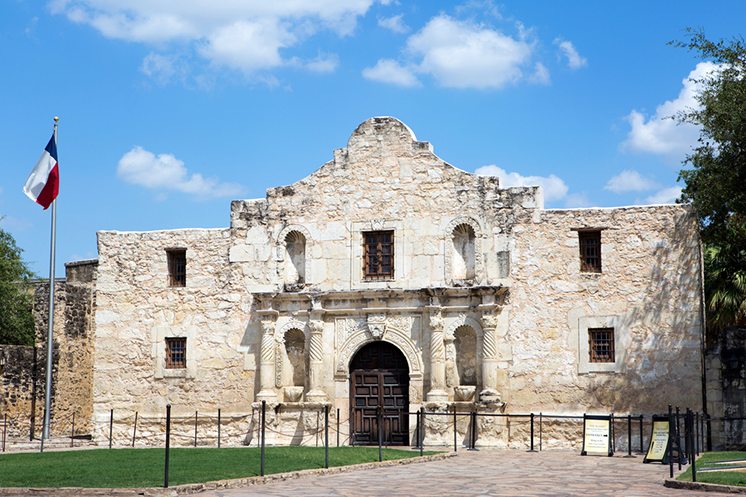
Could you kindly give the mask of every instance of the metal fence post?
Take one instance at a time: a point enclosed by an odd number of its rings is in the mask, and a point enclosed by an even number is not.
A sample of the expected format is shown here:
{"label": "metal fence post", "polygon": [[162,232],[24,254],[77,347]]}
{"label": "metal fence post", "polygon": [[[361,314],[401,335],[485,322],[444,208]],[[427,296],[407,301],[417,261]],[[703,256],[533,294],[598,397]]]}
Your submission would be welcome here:
{"label": "metal fence post", "polygon": [[690,444],[690,436],[689,416],[690,410],[687,406],[684,416],[684,448],[685,446],[684,452],[688,463],[691,459],[691,455],[692,451]]}
{"label": "metal fence post", "polygon": [[73,411],[72,415],[72,419],[71,434],[70,439],[71,437],[70,443],[70,447],[74,447],[74,443],[75,423],[75,414]]}
{"label": "metal fence post", "polygon": [[699,410],[694,415],[694,454],[698,456],[699,454]]}
{"label": "metal fence post", "polygon": [[194,447],[198,446],[197,445],[197,440],[198,420],[198,411],[195,411],[194,433]]}
{"label": "metal fence post", "polygon": [[217,447],[220,448],[221,446],[221,410],[222,409],[218,408],[217,417]]}
{"label": "metal fence post", "polygon": [[[692,453],[690,461],[692,472],[692,481],[695,482],[697,481],[696,466],[696,455]],[[695,419],[694,414],[691,410],[689,415],[690,419],[690,426],[694,429]],[[689,433],[691,441],[690,444],[692,447],[694,444],[695,430],[691,428]]]}
{"label": "metal fence post", "polygon": [[419,434],[418,433],[419,438],[419,442],[420,456],[424,455],[423,454],[424,446],[424,438],[425,426],[424,424],[425,420],[424,407],[421,407],[419,411],[420,424],[421,428]]}
{"label": "metal fence post", "polygon": [[477,412],[473,410],[472,415],[472,428],[470,433],[471,435],[471,443],[470,450],[475,451],[479,449],[476,449],[477,431]]}
{"label": "metal fence post", "polygon": [[378,426],[378,440],[379,458],[379,462],[383,461],[382,460],[382,454],[383,432],[383,406],[379,405],[377,410]]}
{"label": "metal fence post", "polygon": [[338,407],[336,410],[336,446],[339,447],[340,445],[340,433],[339,429],[340,425],[340,410]]}
{"label": "metal fence post", "polygon": [[673,478],[674,473],[673,462],[673,438],[675,434],[675,426],[674,424],[672,406],[670,405],[668,406],[669,428],[669,441],[668,454],[669,458],[670,478]]}
{"label": "metal fence post", "polygon": [[631,447],[632,439],[631,430],[632,432],[631,425],[631,414],[628,414],[627,419],[628,423],[628,457],[632,457],[632,451]]}
{"label": "metal fence post", "polygon": [[530,413],[530,452],[535,452],[534,447],[534,412]]}
{"label": "metal fence post", "polygon": [[113,423],[113,409],[114,408],[110,409],[109,438],[109,449],[113,448],[112,447],[112,443]]}
{"label": "metal fence post", "polygon": [[678,461],[678,470],[682,470],[681,459],[681,443],[680,428],[679,419],[680,413],[679,406],[676,406],[675,417],[675,428],[677,447],[678,451],[677,455]]}
{"label": "metal fence post", "polygon": [[132,447],[136,446],[135,445],[136,436],[137,428],[138,417],[138,413],[136,410],[135,415],[134,424],[132,442]]}
{"label": "metal fence post", "polygon": [[6,448],[6,443],[7,423],[7,413],[4,413],[3,431],[2,442],[2,452],[5,452]]}
{"label": "metal fence post", "polygon": [[266,406],[266,401],[262,399],[261,424],[261,445],[260,470],[260,476],[264,476],[265,470],[265,434]]}
{"label": "metal fence post", "polygon": [[166,431],[165,452],[164,475],[164,488],[168,488],[169,482],[169,469],[170,447],[170,435],[171,413],[171,405],[167,403],[166,410]]}
{"label": "metal fence post", "polygon": [[640,453],[644,453],[643,431],[644,416],[642,413],[639,418],[639,426],[640,446]]}
{"label": "metal fence post", "polygon": [[329,442],[328,438],[329,430],[329,405],[327,404],[323,407],[325,407],[325,436],[324,434],[325,442],[325,468],[329,468]]}

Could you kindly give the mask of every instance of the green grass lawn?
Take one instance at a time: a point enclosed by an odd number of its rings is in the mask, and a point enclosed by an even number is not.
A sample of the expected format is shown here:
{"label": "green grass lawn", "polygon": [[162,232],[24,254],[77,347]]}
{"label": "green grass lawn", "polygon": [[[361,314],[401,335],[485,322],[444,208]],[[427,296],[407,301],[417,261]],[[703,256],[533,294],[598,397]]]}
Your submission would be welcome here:
{"label": "green grass lawn", "polygon": [[[62,487],[66,486],[83,487],[154,487],[163,485],[164,465],[164,448],[142,449],[102,449],[56,452],[0,454],[0,487]],[[172,448],[170,454],[169,485],[175,485],[260,475],[260,452],[258,448],[236,448]],[[269,474],[324,467],[324,449],[313,447],[267,447],[265,458],[265,473]],[[378,461],[378,447],[340,447],[329,449],[329,467]],[[420,452],[412,450],[383,449],[384,460],[418,457]]]}
{"label": "green grass lawn", "polygon": [[[745,461],[740,464],[746,465],[746,452],[738,451],[724,451],[722,452],[712,452],[704,453],[696,460],[697,472],[697,481],[699,482],[729,485],[746,486],[746,472],[727,471],[703,472],[699,470],[713,467],[717,462],[728,461]],[[676,479],[683,481],[692,481],[691,466]]]}

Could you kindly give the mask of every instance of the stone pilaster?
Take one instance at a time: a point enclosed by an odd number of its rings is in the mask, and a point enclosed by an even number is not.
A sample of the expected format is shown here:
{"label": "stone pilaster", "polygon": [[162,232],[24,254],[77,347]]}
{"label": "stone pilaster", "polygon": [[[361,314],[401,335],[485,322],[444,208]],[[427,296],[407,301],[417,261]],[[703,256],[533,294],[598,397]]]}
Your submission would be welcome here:
{"label": "stone pilaster", "polygon": [[444,334],[444,320],[439,309],[431,309],[429,318],[430,332],[430,378],[431,388],[427,395],[427,402],[446,402],[448,399],[448,395],[445,389],[446,384],[445,377],[445,357]]}
{"label": "stone pilaster", "polygon": [[485,400],[499,400],[500,396],[497,384],[498,355],[496,339],[496,330],[499,321],[497,311],[485,311],[481,317],[483,334],[482,347],[482,390],[480,393],[480,399]]}
{"label": "stone pilaster", "polygon": [[275,354],[276,350],[275,337],[275,332],[276,316],[272,315],[264,315],[261,321],[262,336],[261,337],[260,360],[260,391],[256,396],[258,401],[264,400],[268,402],[273,402],[277,400],[277,394],[274,388],[275,380]]}
{"label": "stone pilaster", "polygon": [[323,390],[323,360],[324,356],[323,349],[323,337],[324,323],[320,315],[314,315],[309,323],[310,334],[309,347],[309,390],[306,395],[306,400],[312,402],[324,402],[327,398],[326,394]]}

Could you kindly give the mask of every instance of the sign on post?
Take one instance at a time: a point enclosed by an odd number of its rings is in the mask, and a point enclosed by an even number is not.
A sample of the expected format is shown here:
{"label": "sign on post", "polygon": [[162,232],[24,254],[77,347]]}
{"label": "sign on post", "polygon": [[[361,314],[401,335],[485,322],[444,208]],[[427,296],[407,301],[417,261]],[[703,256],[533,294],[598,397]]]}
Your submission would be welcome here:
{"label": "sign on post", "polygon": [[588,415],[584,414],[583,435],[583,445],[581,455],[600,455],[613,456],[613,451],[611,441],[611,416],[607,415]]}
{"label": "sign on post", "polygon": [[663,464],[668,464],[668,448],[670,441],[670,422],[668,416],[653,416],[652,427],[652,431],[648,450],[642,463],[659,462]]}

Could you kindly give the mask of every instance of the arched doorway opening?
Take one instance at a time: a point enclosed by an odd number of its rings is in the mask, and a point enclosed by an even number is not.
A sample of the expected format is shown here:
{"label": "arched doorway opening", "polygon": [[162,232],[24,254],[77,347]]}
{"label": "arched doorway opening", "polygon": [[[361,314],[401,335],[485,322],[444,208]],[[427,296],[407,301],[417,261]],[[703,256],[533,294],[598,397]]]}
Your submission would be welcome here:
{"label": "arched doorway opening", "polygon": [[409,372],[406,358],[396,346],[388,342],[378,341],[363,346],[356,354],[350,363],[351,445],[377,445],[379,436],[379,410],[382,419],[383,443],[387,445],[409,445],[408,422],[408,406]]}

